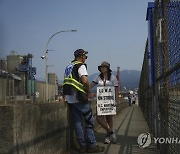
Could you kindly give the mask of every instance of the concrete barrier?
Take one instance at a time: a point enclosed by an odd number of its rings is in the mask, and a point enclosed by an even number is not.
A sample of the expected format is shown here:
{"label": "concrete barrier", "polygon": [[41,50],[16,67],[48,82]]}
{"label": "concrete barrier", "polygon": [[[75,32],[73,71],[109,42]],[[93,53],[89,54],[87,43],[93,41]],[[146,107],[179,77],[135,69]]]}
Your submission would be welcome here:
{"label": "concrete barrier", "polygon": [[[73,127],[71,123],[71,120],[68,115],[68,107],[63,103],[55,103],[33,104],[26,104],[20,103],[22,104],[16,103],[18,104],[0,105],[0,135],[1,133],[0,142],[0,154],[10,154],[14,153],[23,154],[42,154],[40,153],[49,154],[63,154],[68,153],[70,148],[73,148],[78,146],[75,135]],[[128,105],[126,102],[119,102],[117,108],[117,112],[118,112]],[[91,102],[91,106],[93,111],[94,118],[96,113],[96,102]],[[95,120],[95,130],[98,125]]]}
{"label": "concrete barrier", "polygon": [[4,106],[0,106],[0,135],[1,133],[0,142],[0,153],[3,154],[9,153],[10,154],[14,153],[23,154],[38,154],[42,153],[51,154],[67,153],[69,145],[68,146],[69,132],[67,118],[67,108],[64,104],[60,103],[51,103],[47,104],[21,104]]}

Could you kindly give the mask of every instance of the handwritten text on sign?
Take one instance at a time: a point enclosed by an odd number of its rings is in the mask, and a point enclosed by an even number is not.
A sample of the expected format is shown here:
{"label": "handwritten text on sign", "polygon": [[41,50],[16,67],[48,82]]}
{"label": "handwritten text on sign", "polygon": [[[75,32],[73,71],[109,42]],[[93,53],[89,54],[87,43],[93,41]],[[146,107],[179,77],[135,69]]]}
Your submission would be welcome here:
{"label": "handwritten text on sign", "polygon": [[115,88],[112,86],[106,86],[102,87],[97,87],[97,115],[115,115],[116,113],[115,97]]}

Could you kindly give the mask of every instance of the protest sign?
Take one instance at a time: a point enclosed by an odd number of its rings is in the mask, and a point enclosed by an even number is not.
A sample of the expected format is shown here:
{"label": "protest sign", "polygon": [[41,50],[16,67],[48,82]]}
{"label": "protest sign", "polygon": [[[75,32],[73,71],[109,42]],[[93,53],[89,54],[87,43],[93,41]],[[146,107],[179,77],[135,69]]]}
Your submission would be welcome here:
{"label": "protest sign", "polygon": [[97,87],[97,115],[115,115],[116,113],[115,97],[115,88],[112,86],[105,86],[101,87]]}

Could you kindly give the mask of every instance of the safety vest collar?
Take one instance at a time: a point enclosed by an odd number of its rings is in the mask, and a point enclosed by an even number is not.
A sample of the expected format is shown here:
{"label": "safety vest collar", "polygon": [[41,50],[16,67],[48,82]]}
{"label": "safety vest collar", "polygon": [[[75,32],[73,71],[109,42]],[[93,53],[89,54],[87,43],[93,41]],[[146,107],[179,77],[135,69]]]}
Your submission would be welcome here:
{"label": "safety vest collar", "polygon": [[83,62],[76,61],[72,61],[72,64],[76,65],[77,64],[83,64]]}

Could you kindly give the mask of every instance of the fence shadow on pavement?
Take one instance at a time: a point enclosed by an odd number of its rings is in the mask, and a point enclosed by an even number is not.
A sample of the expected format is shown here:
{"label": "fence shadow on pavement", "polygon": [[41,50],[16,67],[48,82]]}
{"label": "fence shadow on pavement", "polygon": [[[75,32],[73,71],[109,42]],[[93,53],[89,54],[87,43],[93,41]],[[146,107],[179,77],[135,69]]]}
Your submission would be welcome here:
{"label": "fence shadow on pavement", "polygon": [[110,153],[117,154],[145,154],[143,153],[150,154],[157,154],[159,153],[155,144],[153,143],[151,143],[151,145],[145,148],[140,148],[137,142],[138,135],[142,133],[150,131],[149,130],[147,124],[140,109],[137,104],[132,106],[124,108],[123,111],[114,117],[114,124],[117,134],[117,143],[115,144],[103,144],[106,133],[102,128],[98,129],[96,133],[97,142],[100,144],[105,146],[106,148],[104,154],[112,154]]}

